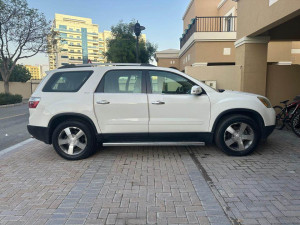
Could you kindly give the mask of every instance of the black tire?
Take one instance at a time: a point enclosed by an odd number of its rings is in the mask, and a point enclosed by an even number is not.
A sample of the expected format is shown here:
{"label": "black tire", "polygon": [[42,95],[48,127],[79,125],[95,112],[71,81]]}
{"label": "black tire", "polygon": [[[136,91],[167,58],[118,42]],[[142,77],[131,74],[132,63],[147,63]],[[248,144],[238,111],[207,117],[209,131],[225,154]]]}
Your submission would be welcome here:
{"label": "black tire", "polygon": [[[70,160],[77,160],[84,159],[88,157],[93,154],[96,150],[96,138],[94,133],[91,127],[82,121],[73,120],[71,121],[66,121],[60,124],[55,128],[53,132],[52,139],[53,146],[55,150],[59,155],[65,159]],[[74,144],[72,144],[72,150],[68,155],[70,148],[71,143],[64,143],[71,140],[65,131],[68,129],[70,131],[72,138],[73,136],[72,143],[74,140]],[[79,131],[82,131],[83,135],[79,137],[81,138],[76,139],[76,134],[79,135]],[[59,141],[63,141],[60,144]]]}
{"label": "black tire", "polygon": [[285,126],[285,114],[283,110],[282,112],[283,108],[284,107],[279,106],[275,106],[273,107],[276,113],[276,120],[275,129],[282,130]]}
{"label": "black tire", "polygon": [[[232,116],[225,117],[221,123],[217,127],[215,135],[215,142],[218,147],[224,152],[229,155],[236,156],[245,156],[252,153],[258,145],[261,135],[260,129],[258,125],[254,120],[247,116],[241,115],[230,115]],[[245,137],[250,137],[252,138],[251,142],[250,140],[241,140]],[[246,126],[243,132],[239,133],[242,128],[242,124]],[[245,146],[243,150],[237,149],[241,146]],[[235,133],[233,134],[227,130],[231,130],[233,129]],[[230,143],[230,140],[234,142],[228,147],[227,144]],[[239,139],[242,143],[241,145],[237,144],[239,143]],[[228,128],[231,127],[231,129]]]}
{"label": "black tire", "polygon": [[295,134],[299,137],[300,137],[300,112],[297,112],[293,117],[291,121],[292,129]]}

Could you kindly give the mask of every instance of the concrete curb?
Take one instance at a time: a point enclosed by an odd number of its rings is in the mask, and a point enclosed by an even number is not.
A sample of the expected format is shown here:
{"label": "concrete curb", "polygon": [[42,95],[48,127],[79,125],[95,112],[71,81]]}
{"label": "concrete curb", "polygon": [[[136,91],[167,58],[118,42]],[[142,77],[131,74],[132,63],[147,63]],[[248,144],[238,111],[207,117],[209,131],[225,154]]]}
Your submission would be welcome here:
{"label": "concrete curb", "polygon": [[0,108],[6,108],[11,107],[18,106],[28,103],[26,102],[22,102],[20,103],[5,105],[0,105]]}
{"label": "concrete curb", "polygon": [[12,151],[17,149],[18,148],[23,146],[28,143],[33,142],[31,141],[35,140],[34,138],[30,138],[26,140],[14,145],[3,150],[0,150],[0,157],[1,157],[6,154]]}

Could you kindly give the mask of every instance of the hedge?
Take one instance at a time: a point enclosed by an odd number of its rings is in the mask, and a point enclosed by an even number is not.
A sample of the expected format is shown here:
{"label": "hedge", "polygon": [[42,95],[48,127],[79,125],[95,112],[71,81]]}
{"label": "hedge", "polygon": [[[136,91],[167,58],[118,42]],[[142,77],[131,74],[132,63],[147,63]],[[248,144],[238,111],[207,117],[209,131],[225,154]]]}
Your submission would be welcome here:
{"label": "hedge", "polygon": [[3,105],[14,104],[22,102],[22,96],[17,94],[16,95],[8,94],[0,93],[0,105]]}

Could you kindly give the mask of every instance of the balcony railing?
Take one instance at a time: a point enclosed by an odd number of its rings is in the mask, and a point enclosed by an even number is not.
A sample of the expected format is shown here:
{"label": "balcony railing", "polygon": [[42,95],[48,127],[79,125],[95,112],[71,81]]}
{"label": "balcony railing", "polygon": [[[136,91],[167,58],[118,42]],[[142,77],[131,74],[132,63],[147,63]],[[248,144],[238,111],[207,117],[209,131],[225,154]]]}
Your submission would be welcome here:
{"label": "balcony railing", "polygon": [[195,32],[236,32],[237,17],[235,16],[223,16],[221,17],[195,17],[195,18],[191,20],[191,24],[189,24],[188,29],[186,29],[184,33],[180,39],[180,47],[182,48],[183,46]]}

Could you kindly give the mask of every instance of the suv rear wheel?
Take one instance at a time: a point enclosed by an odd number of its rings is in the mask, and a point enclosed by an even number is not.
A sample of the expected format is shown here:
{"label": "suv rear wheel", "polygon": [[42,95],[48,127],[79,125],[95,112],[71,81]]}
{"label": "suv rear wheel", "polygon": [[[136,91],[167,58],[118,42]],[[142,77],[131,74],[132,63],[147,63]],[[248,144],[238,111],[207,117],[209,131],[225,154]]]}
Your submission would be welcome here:
{"label": "suv rear wheel", "polygon": [[93,154],[96,148],[96,143],[95,136],[89,126],[84,123],[80,121],[67,121],[58,125],[55,129],[52,136],[52,141],[54,148],[59,155],[68,160],[77,160],[86,158],[92,154]]}
{"label": "suv rear wheel", "polygon": [[241,115],[233,115],[224,119],[218,127],[215,136],[215,141],[218,147],[222,150],[229,155],[238,156],[244,156],[249,154],[253,152],[257,146],[259,142],[260,138],[260,130],[257,124],[254,120],[247,116]]}

